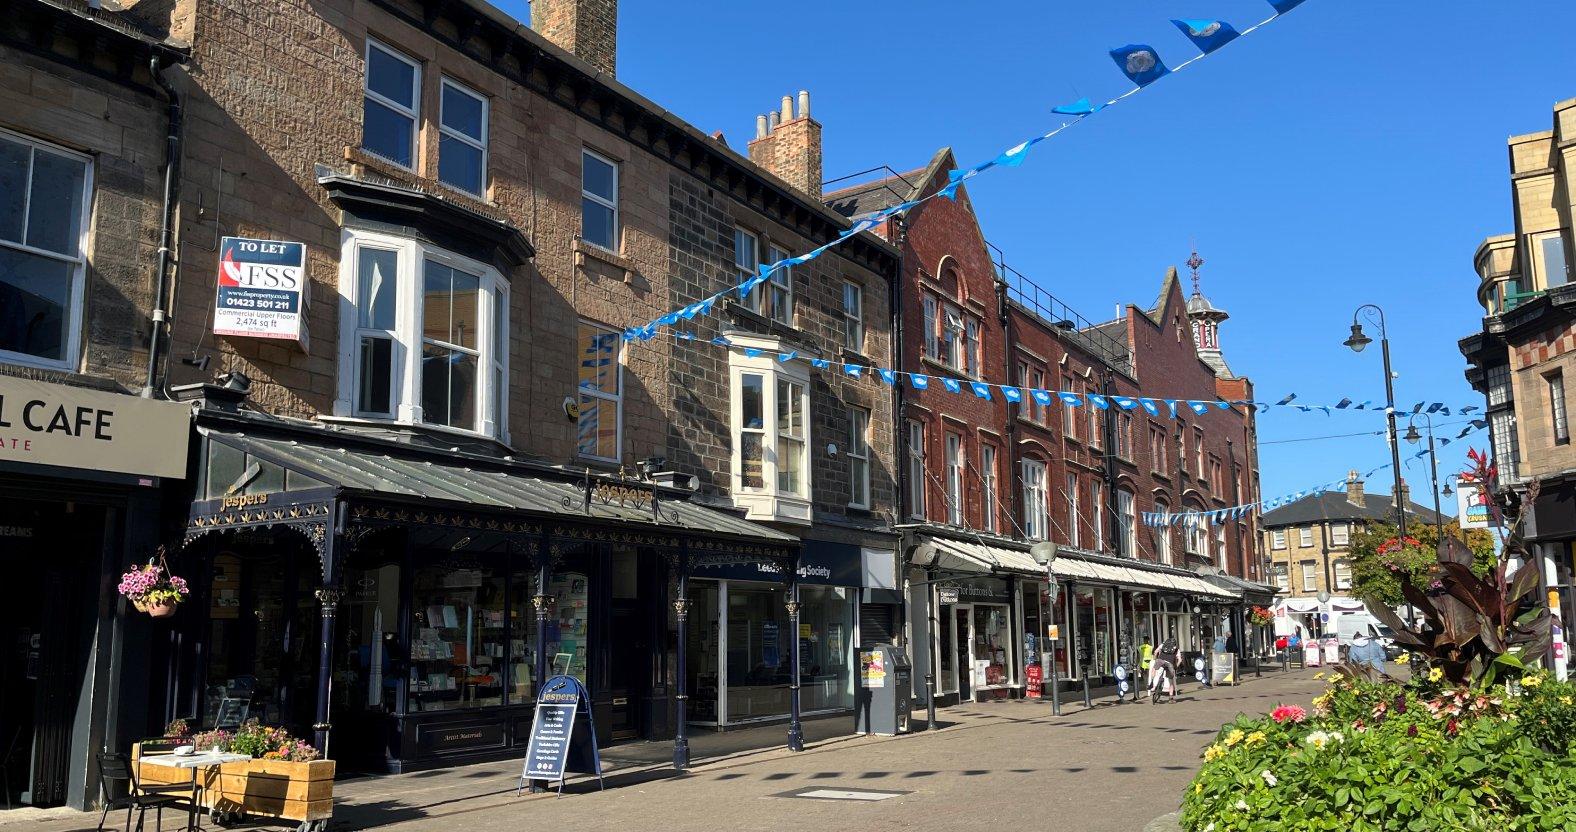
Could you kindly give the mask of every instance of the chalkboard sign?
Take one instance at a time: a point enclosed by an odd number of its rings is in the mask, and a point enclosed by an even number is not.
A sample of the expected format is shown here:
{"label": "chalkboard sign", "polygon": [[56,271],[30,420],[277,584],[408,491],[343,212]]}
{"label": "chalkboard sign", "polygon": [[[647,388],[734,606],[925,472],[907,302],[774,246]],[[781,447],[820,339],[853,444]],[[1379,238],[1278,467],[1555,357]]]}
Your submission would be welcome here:
{"label": "chalkboard sign", "polygon": [[239,728],[245,720],[249,706],[249,699],[225,697],[221,699],[215,720],[215,728]]}
{"label": "chalkboard sign", "polygon": [[517,793],[523,791],[529,781],[558,779],[560,796],[565,776],[569,772],[595,774],[602,788],[602,775],[588,693],[577,678],[563,675],[549,678],[540,690]]}

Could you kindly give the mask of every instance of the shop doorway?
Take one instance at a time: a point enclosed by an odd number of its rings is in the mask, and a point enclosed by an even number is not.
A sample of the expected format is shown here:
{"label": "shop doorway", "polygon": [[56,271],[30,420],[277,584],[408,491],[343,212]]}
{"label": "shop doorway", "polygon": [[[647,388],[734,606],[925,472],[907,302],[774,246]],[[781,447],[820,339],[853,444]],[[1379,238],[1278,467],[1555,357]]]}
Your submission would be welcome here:
{"label": "shop doorway", "polygon": [[81,504],[6,500],[0,507],[0,549],[5,550],[9,584],[22,589],[11,594],[0,664],[0,787],[4,792],[0,805],[56,805],[65,801],[76,712],[92,636],[88,593],[104,543],[105,509]]}
{"label": "shop doorway", "polygon": [[961,702],[972,698],[974,690],[972,643],[972,635],[971,628],[973,607],[969,605],[957,605],[953,607],[954,644],[956,651],[955,665],[957,669],[959,700]]}

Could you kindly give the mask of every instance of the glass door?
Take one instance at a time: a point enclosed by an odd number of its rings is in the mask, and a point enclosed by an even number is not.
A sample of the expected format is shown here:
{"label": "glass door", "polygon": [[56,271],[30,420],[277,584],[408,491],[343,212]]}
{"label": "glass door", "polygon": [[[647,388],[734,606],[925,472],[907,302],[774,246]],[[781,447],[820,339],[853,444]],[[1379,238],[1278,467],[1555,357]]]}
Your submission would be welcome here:
{"label": "glass door", "polygon": [[956,605],[953,609],[954,641],[956,656],[959,702],[972,698],[976,686],[974,678],[972,616],[973,607],[969,605]]}

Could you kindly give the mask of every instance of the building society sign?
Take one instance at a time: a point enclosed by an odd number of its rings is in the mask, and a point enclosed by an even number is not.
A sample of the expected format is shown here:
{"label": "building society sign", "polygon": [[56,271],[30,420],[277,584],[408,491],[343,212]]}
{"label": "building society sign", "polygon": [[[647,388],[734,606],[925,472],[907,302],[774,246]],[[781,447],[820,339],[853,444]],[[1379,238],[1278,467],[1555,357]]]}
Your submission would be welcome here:
{"label": "building society sign", "polygon": [[140,475],[181,478],[185,476],[190,410],[187,405],[0,375],[0,460]]}
{"label": "building society sign", "polygon": [[215,335],[239,336],[304,341],[302,322],[307,282],[304,267],[304,243],[225,237],[221,240],[214,326]]}

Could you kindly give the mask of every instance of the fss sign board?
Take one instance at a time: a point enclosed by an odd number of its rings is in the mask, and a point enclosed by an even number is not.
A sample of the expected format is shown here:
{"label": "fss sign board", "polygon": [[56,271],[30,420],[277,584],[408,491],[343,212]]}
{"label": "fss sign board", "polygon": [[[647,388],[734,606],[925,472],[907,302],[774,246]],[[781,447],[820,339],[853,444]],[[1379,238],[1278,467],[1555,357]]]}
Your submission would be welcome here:
{"label": "fss sign board", "polygon": [[306,333],[303,323],[308,283],[304,266],[304,243],[233,237],[224,237],[221,241],[213,332],[217,335],[252,337],[298,341],[305,347]]}

